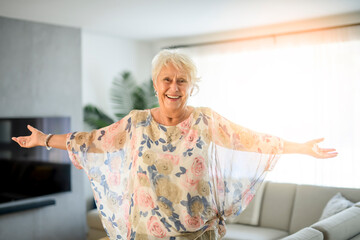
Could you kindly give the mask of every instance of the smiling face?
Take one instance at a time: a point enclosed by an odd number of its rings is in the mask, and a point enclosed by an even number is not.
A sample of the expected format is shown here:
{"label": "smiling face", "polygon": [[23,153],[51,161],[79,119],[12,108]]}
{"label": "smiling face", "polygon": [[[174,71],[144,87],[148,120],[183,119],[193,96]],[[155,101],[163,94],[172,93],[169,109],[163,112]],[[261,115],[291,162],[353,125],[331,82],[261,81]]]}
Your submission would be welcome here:
{"label": "smiling face", "polygon": [[191,90],[192,86],[190,80],[187,75],[185,71],[181,69],[176,69],[172,64],[168,64],[168,66],[164,66],[159,73],[158,77],[154,83],[154,87],[158,94],[158,99],[161,110],[166,113],[174,116],[178,116],[186,112],[187,100]]}

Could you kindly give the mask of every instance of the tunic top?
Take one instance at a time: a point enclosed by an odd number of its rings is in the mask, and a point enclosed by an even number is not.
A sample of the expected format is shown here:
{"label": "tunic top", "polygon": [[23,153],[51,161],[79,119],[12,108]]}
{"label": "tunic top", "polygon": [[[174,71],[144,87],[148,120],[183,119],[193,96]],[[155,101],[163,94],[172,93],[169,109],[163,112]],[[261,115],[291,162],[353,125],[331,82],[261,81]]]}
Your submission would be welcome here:
{"label": "tunic top", "polygon": [[175,126],[166,126],[158,123],[153,119],[150,110],[134,110],[121,120],[109,126],[90,132],[79,132],[69,133],[67,137],[67,147],[71,161],[76,167],[85,171],[90,181],[97,207],[105,230],[111,239],[195,239],[207,231],[215,231],[215,239],[221,239],[226,233],[224,220],[229,217],[240,214],[251,201],[257,189],[264,179],[267,171],[271,170],[283,149],[283,140],[274,136],[255,132],[235,124],[208,108],[195,108],[190,116],[185,120]]}

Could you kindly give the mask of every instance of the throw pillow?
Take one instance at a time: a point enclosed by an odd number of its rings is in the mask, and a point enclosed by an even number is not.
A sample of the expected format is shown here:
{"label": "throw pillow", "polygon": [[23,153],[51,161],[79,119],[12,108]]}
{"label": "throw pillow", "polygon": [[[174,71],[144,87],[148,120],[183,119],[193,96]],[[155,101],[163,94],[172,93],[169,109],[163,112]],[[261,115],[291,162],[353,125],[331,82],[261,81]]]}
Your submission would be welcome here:
{"label": "throw pillow", "polygon": [[327,204],[323,210],[322,214],[319,220],[322,220],[326,218],[336,214],[354,205],[354,203],[348,200],[342,196],[340,192],[339,192],[329,200]]}

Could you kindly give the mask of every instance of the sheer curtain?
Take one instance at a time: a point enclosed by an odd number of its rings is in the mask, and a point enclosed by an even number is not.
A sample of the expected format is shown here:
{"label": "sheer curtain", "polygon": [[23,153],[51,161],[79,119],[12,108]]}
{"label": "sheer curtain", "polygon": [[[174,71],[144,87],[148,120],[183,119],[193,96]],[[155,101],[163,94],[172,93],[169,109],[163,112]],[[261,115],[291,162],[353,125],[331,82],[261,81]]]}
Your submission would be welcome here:
{"label": "sheer curtain", "polygon": [[360,144],[360,26],[351,27],[252,40],[179,49],[193,58],[198,67],[199,73],[202,80],[199,93],[191,98],[190,105],[199,106],[208,106],[234,122],[257,131],[276,135],[290,141],[303,142],[316,138],[325,137],[325,141],[319,145],[325,147],[335,147],[340,154],[335,158],[329,159],[317,159],[303,155],[287,154],[282,156],[276,167],[268,176],[268,180],[274,181],[333,186],[360,188],[360,155],[358,151]]}

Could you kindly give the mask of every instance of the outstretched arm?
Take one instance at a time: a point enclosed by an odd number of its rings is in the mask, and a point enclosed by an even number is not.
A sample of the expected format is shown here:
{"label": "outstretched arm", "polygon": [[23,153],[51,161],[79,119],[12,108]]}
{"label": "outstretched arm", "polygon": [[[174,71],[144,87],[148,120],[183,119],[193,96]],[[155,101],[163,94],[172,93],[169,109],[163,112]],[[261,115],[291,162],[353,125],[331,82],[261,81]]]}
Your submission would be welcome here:
{"label": "outstretched arm", "polygon": [[334,148],[321,148],[317,145],[324,140],[324,138],[316,139],[303,143],[290,142],[272,135],[260,133],[251,130],[242,126],[233,123],[215,112],[212,112],[214,121],[214,129],[213,134],[218,141],[215,143],[224,147],[244,151],[265,153],[268,154],[277,154],[275,153],[289,154],[293,153],[298,154],[305,154],[317,158],[329,158],[336,157],[338,154]]}
{"label": "outstretched arm", "polygon": [[[21,147],[26,148],[30,148],[38,146],[45,146],[45,142],[47,135],[35,128],[29,125],[26,127],[31,131],[31,135],[30,136],[26,136],[12,137],[12,140],[18,143]],[[55,148],[66,150],[66,138],[67,134],[62,134],[64,135],[52,135],[48,142],[48,146]]]}
{"label": "outstretched arm", "polygon": [[325,139],[323,138],[319,138],[321,139],[316,139],[303,143],[298,143],[286,141],[284,139],[284,144],[283,153],[286,154],[296,153],[297,154],[304,154],[312,156],[316,158],[329,158],[336,157],[338,154],[334,148],[321,148],[317,145]]}

